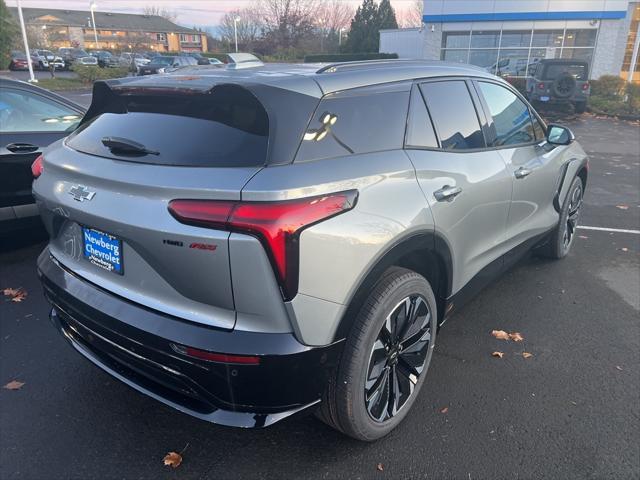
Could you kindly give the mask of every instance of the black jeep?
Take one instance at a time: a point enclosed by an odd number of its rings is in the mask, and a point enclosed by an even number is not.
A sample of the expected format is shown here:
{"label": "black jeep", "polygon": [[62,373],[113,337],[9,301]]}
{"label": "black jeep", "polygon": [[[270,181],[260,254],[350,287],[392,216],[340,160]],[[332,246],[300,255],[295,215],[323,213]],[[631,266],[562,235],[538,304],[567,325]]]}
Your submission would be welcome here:
{"label": "black jeep", "polygon": [[582,113],[586,110],[587,102],[590,92],[590,86],[588,80],[589,67],[587,62],[568,59],[546,59],[529,66],[528,76],[526,80],[526,95],[530,102],[536,107],[546,103],[573,103],[576,113]]}

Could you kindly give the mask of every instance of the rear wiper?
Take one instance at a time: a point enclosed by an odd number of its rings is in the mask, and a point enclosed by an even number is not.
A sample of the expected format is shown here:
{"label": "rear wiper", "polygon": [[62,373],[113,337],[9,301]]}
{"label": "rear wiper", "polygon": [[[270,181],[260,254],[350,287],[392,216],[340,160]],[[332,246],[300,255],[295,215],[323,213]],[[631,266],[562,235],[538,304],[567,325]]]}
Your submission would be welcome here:
{"label": "rear wiper", "polygon": [[125,154],[146,154],[159,155],[159,152],[147,149],[144,145],[129,139],[120,137],[103,137],[101,141],[103,145],[110,149],[114,153],[119,152]]}

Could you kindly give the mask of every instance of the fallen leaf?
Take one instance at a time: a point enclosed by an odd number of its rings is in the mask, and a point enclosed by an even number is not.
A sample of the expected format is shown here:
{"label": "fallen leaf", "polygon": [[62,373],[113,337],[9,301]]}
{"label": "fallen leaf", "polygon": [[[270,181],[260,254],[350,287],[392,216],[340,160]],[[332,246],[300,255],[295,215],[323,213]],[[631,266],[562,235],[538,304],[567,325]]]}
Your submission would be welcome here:
{"label": "fallen leaf", "polygon": [[166,466],[170,466],[174,468],[177,468],[182,462],[182,457],[179,453],[175,452],[169,452],[163,459],[165,467]]}
{"label": "fallen leaf", "polygon": [[448,413],[449,408],[447,407],[445,407],[440,410],[441,415],[442,414],[444,414]]}
{"label": "fallen leaf", "polygon": [[515,333],[510,333],[508,334],[510,339],[516,342],[520,342],[524,340],[524,339],[522,336],[519,332],[513,332]]}
{"label": "fallen leaf", "polygon": [[586,239],[590,238],[587,236],[581,235],[577,236],[582,239]]}
{"label": "fallen leaf", "polygon": [[616,205],[616,208],[623,210],[627,210],[629,208],[628,205]]}
{"label": "fallen leaf", "polygon": [[9,390],[18,390],[26,383],[15,380],[13,380],[2,387]]}
{"label": "fallen leaf", "polygon": [[624,252],[628,252],[628,248],[626,247],[622,247],[620,250]]}
{"label": "fallen leaf", "polygon": [[616,366],[616,369],[620,371],[624,371],[623,370],[621,366]]}
{"label": "fallen leaf", "polygon": [[20,289],[6,288],[7,289],[3,289],[3,294],[6,296],[10,296],[12,297],[16,295],[20,292]]}
{"label": "fallen leaf", "polygon": [[534,355],[531,353],[527,352],[523,352],[522,355],[525,359],[531,358]]}
{"label": "fallen leaf", "polygon": [[491,355],[494,357],[504,358],[503,357],[505,354],[502,352],[498,351],[494,351]]}
{"label": "fallen leaf", "polygon": [[16,295],[11,298],[11,301],[14,302],[18,303],[21,302],[25,299],[27,295],[26,291],[21,291]]}
{"label": "fallen leaf", "polygon": [[496,338],[502,340],[507,340],[509,339],[509,335],[506,331],[502,330],[494,330],[490,333]]}

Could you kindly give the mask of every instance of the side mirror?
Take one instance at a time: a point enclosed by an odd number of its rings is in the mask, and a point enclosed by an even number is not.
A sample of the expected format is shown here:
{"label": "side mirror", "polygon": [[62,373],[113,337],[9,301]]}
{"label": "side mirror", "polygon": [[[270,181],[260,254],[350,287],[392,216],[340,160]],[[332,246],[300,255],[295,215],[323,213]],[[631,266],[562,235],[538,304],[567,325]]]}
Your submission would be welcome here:
{"label": "side mirror", "polygon": [[575,136],[569,128],[554,124],[549,124],[547,131],[547,142],[551,144],[558,145],[569,145],[575,140]]}

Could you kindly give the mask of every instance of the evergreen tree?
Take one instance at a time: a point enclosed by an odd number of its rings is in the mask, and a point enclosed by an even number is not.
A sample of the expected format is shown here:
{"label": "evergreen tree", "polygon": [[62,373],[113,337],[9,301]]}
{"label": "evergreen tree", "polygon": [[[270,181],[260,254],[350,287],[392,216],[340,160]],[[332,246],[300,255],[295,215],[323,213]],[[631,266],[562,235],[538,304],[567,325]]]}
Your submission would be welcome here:
{"label": "evergreen tree", "polygon": [[379,48],[379,29],[391,29],[398,28],[398,26],[394,11],[389,0],[382,0],[379,6],[374,0],[363,0],[362,5],[358,8],[354,17],[351,22],[351,28],[347,40],[344,45],[343,51],[350,53],[363,53],[378,52]]}
{"label": "evergreen tree", "polygon": [[[390,3],[390,0],[381,0],[378,9],[378,15],[379,29],[397,29],[398,25],[394,9],[393,8]],[[377,47],[375,51],[378,51]]]}
{"label": "evergreen tree", "polygon": [[19,39],[20,32],[17,23],[8,9],[4,0],[0,0],[0,69],[7,68],[10,60],[10,51],[15,48],[15,46]]}

